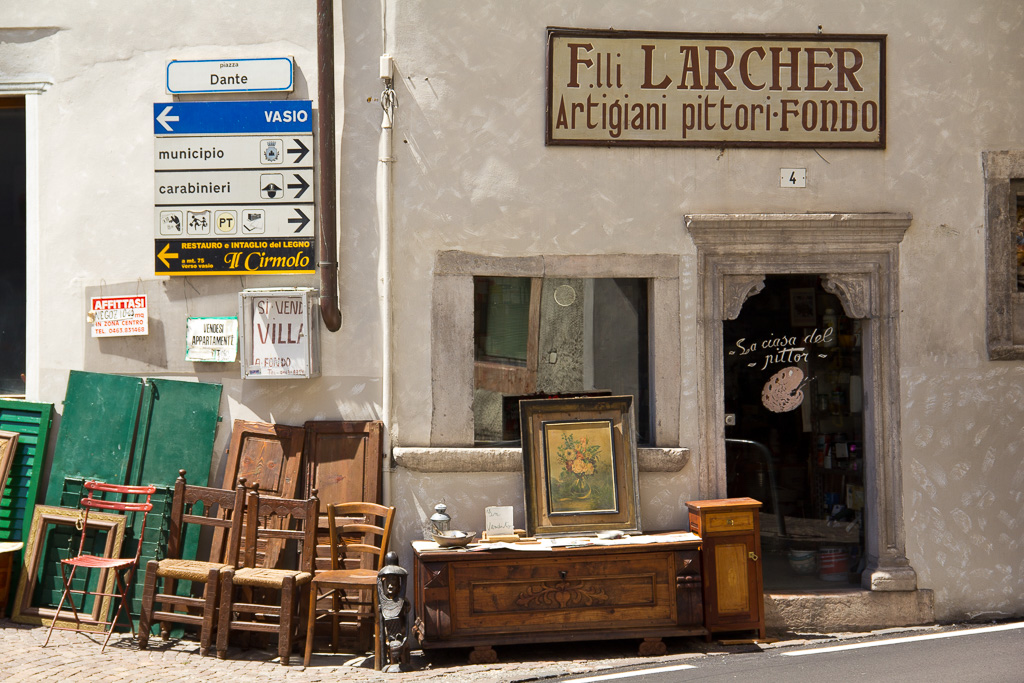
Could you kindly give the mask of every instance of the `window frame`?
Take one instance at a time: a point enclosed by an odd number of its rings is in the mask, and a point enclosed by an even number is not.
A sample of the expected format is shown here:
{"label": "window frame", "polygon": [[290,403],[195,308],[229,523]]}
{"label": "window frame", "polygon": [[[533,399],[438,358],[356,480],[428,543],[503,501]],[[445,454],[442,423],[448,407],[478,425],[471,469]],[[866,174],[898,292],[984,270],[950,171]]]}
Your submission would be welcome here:
{"label": "window frame", "polygon": [[1024,360],[1024,291],[1020,291],[1017,282],[1016,249],[1014,237],[1016,219],[1017,189],[1024,180],[1024,151],[985,151],[982,156],[985,186],[986,270],[987,303],[986,308],[986,338],[989,360]]}
{"label": "window frame", "polygon": [[497,257],[458,251],[444,251],[435,256],[431,331],[431,389],[432,405],[430,446],[474,447],[473,397],[476,367],[474,348],[474,276],[549,278],[634,278],[648,280],[648,353],[651,447],[679,446],[680,437],[681,353],[679,256],[666,254],[564,255]]}

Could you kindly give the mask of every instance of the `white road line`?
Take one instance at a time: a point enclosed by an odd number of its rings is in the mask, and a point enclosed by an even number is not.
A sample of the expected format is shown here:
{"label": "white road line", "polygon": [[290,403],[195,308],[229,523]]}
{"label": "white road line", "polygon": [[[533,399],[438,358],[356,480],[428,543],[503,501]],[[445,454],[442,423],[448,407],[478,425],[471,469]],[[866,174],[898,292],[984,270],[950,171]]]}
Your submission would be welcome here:
{"label": "white road line", "polygon": [[1020,622],[986,627],[907,637],[818,648],[780,653],[786,656],[799,656],[826,653],[896,644],[948,638],[1019,629],[1024,629],[1024,622]]}
{"label": "white road line", "polygon": [[640,676],[657,673],[668,672],[696,668],[692,665],[682,664],[684,665],[678,665],[644,669],[633,671],[593,676],[584,678],[572,679],[567,683],[586,683]]}

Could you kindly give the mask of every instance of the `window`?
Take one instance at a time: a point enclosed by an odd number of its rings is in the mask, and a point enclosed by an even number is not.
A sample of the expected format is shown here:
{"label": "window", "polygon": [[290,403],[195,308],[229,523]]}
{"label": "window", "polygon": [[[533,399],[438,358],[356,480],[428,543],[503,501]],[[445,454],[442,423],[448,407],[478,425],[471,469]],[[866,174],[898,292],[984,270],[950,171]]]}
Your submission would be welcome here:
{"label": "window", "polygon": [[1024,151],[1000,151],[983,153],[986,198],[987,340],[989,358],[993,360],[1024,360]]}
{"label": "window", "polygon": [[5,162],[0,173],[0,228],[5,240],[4,248],[0,254],[0,395],[25,395],[26,317],[26,215],[25,97],[0,97],[0,137],[4,142]]}
{"label": "window", "polygon": [[518,400],[525,397],[577,395],[633,395],[639,443],[650,442],[649,416],[647,280],[636,278],[546,278],[474,276],[474,441],[479,444],[519,441]]}

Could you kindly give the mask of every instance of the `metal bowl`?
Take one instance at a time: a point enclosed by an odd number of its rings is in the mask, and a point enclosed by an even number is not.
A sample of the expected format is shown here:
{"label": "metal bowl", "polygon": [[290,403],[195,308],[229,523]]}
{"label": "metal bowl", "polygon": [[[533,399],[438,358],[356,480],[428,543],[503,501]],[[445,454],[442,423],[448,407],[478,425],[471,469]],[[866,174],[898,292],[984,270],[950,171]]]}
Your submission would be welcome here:
{"label": "metal bowl", "polygon": [[432,534],[433,539],[440,547],[464,547],[474,540],[476,532],[467,532],[455,530],[451,530],[440,534]]}

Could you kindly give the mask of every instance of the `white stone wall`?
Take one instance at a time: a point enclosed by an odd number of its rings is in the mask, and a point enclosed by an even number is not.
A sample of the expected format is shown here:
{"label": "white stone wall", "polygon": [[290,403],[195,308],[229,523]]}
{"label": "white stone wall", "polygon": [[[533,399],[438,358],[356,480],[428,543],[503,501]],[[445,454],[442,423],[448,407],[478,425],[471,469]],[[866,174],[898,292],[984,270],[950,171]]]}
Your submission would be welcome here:
{"label": "white stone wall", "polygon": [[[1019,363],[987,361],[985,346],[983,150],[1024,147],[1024,117],[1019,116],[1024,66],[1019,46],[1024,30],[1024,8],[1014,3],[941,1],[923,8],[914,3],[694,2],[465,3],[436,1],[389,3],[388,49],[395,58],[399,112],[397,131],[395,261],[403,265],[395,280],[397,339],[429,339],[430,282],[434,253],[447,249],[493,255],[659,253],[679,254],[682,346],[680,445],[696,445],[694,248],[681,222],[687,212],[910,212],[914,219],[900,250],[903,471],[907,551],[921,587],[934,589],[937,618],[1024,613],[1024,563],[1021,552],[1024,485],[1017,396],[1024,371]],[[886,150],[545,148],[544,144],[545,26],[704,32],[817,32],[819,25],[824,33],[887,33],[887,146]],[[395,387],[402,445],[425,445],[430,440],[430,412],[422,400],[430,385],[430,349],[424,344],[400,344],[396,350]],[[649,527],[685,524],[683,501],[693,496],[699,452],[680,474],[647,473],[641,477],[644,523]],[[482,473],[468,481],[440,479],[396,487],[427,508],[447,494],[472,527],[482,517],[477,510],[509,482]],[[781,167],[807,168],[806,189],[779,189],[778,176]]]}

